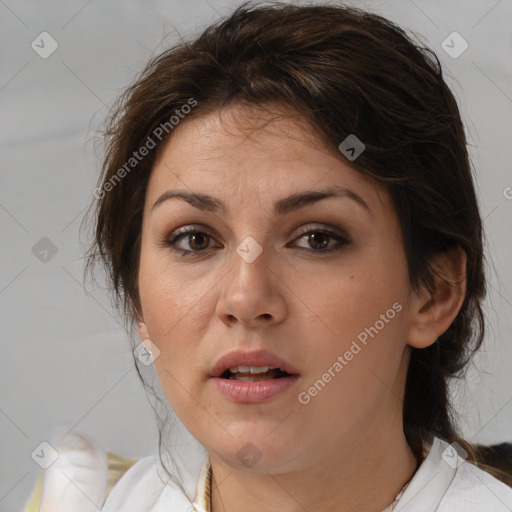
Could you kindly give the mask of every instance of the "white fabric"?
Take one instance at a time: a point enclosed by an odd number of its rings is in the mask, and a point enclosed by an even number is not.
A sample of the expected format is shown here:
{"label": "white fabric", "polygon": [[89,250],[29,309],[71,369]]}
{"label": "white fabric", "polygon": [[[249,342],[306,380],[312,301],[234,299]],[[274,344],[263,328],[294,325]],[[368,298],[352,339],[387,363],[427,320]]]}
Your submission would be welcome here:
{"label": "white fabric", "polygon": [[58,458],[44,473],[41,496],[40,512],[67,512],[71,511],[84,512],[97,512],[104,502],[108,477],[108,459],[106,450],[99,444],[84,434],[71,432],[59,442],[56,441],[65,433],[62,428],[55,432],[53,444],[57,448]]}
{"label": "white fabric", "polygon": [[[470,463],[464,462],[448,444],[438,438],[434,438],[431,446],[426,448],[427,456],[405,490],[392,512],[512,512],[512,489]],[[105,512],[180,512],[203,511],[202,507],[194,504],[201,471],[207,456],[206,450],[198,442],[176,447],[173,456],[179,465],[185,493],[165,473],[158,457],[154,455],[140,459],[127,471],[112,490],[101,510]],[[83,439],[72,449],[61,449],[58,461],[47,470],[43,484],[43,497],[40,510],[84,512],[100,509],[96,505],[101,502],[107,480],[106,457],[92,440],[85,446]],[[73,483],[79,483],[80,492]]]}
{"label": "white fabric", "polygon": [[[469,463],[463,461],[446,442],[436,437],[427,456],[414,476],[404,494],[397,505],[394,512],[512,512],[512,489],[486,472]],[[457,460],[447,464],[446,453],[454,453]]]}
{"label": "white fabric", "polygon": [[[464,461],[455,453],[457,460],[448,464],[443,458],[443,450],[449,450],[453,453],[448,444],[436,437],[433,442],[428,454],[395,507],[394,512],[512,512],[512,489],[492,476],[473,465]],[[188,476],[186,496],[172,484],[164,485],[158,477],[159,460],[156,456],[149,457],[142,459],[129,469],[111,493],[102,510],[108,512],[187,512],[192,510],[196,487],[204,458],[198,458],[197,453],[189,459],[183,469]]]}
{"label": "white fabric", "polygon": [[139,460],[126,472],[110,493],[102,509],[103,512],[191,512],[197,486],[202,466],[207,456],[207,451],[198,443],[176,447],[173,456],[176,460],[182,462],[179,464],[185,493],[171,480],[165,472],[158,456],[154,455]]}

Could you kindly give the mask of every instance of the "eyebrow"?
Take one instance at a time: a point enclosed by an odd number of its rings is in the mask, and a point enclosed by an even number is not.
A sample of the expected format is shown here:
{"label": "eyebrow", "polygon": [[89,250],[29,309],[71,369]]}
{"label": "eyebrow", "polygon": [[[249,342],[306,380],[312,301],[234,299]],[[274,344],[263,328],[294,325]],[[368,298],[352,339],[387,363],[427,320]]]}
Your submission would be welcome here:
{"label": "eyebrow", "polygon": [[[331,186],[321,190],[311,190],[295,193],[287,197],[280,199],[274,203],[274,216],[283,216],[289,213],[328,198],[337,197],[350,199],[357,203],[371,215],[372,213],[367,203],[357,194],[348,188],[340,186]],[[182,199],[194,207],[200,210],[216,213],[225,213],[227,209],[224,203],[218,199],[205,194],[192,192],[167,190],[155,202],[152,207],[152,212],[160,205],[165,202],[172,199]]]}

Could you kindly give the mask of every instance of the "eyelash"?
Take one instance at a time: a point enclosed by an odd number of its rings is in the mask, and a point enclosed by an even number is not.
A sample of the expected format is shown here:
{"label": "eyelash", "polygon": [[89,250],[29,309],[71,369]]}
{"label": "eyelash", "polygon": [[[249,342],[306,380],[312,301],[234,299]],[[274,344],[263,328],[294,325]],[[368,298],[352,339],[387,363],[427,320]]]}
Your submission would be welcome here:
{"label": "eyelash", "polygon": [[[198,229],[191,226],[177,229],[168,237],[163,239],[161,245],[170,249],[186,257],[204,253],[209,249],[196,250],[177,249],[175,246],[177,242],[188,235],[195,234],[203,234],[212,239],[215,238],[209,232],[203,229]],[[345,245],[352,243],[347,238],[336,231],[327,227],[311,229],[307,229],[307,227],[302,229],[302,231],[295,240],[302,238],[313,233],[321,233],[337,240],[339,242],[335,246],[328,249],[323,249],[317,250],[313,249],[299,248],[301,249],[318,254],[324,254],[339,250]]]}

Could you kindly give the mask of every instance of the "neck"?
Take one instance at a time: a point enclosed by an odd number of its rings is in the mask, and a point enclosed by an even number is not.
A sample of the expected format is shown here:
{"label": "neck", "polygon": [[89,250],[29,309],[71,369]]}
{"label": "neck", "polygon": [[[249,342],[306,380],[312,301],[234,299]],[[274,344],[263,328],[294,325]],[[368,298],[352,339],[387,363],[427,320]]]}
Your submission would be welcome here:
{"label": "neck", "polygon": [[346,441],[335,450],[331,447],[329,454],[320,458],[317,464],[300,471],[275,474],[253,474],[232,470],[217,459],[210,457],[212,468],[211,512],[257,511],[280,512],[318,512],[327,510],[335,512],[380,512],[390,505],[403,487],[414,475],[418,462],[411,451],[400,424],[398,433],[395,425],[386,431],[358,433],[356,438]]}

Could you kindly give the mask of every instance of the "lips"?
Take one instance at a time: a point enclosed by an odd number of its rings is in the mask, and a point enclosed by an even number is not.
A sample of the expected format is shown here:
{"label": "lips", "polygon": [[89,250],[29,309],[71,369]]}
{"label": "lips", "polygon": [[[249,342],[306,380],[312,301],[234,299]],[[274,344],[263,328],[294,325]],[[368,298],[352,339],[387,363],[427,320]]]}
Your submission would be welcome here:
{"label": "lips", "polygon": [[215,362],[210,371],[210,382],[217,391],[226,399],[237,404],[246,405],[262,404],[281,397],[289,396],[288,391],[292,389],[300,378],[298,369],[272,352],[265,350],[244,351],[239,349],[225,354]]}
{"label": "lips", "polygon": [[287,375],[299,375],[298,369],[272,352],[265,350],[248,351],[236,350],[228,353],[222,356],[215,362],[210,371],[210,377],[219,378],[229,378],[230,369],[238,367],[249,367],[258,368],[265,367],[274,368],[276,373],[278,372]]}

